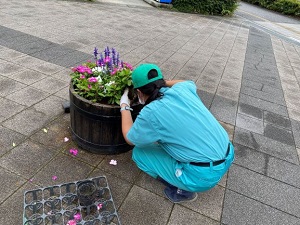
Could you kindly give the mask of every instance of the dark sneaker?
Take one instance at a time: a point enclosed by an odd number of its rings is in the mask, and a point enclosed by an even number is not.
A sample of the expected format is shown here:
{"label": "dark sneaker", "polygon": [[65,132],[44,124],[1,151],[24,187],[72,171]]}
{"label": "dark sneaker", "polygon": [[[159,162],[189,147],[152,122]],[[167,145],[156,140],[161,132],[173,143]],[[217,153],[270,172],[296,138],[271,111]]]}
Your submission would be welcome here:
{"label": "dark sneaker", "polygon": [[164,191],[164,192],[166,196],[171,202],[176,203],[191,202],[196,200],[198,196],[197,193],[187,191],[176,188],[174,188],[166,187]]}

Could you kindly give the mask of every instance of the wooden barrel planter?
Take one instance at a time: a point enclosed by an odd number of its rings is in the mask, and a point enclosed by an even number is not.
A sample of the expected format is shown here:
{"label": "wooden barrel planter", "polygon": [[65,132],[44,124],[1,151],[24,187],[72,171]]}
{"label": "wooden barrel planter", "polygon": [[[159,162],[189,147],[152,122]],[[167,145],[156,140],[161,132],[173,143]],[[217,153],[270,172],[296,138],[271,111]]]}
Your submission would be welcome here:
{"label": "wooden barrel planter", "polygon": [[[69,91],[70,99],[70,106],[71,128],[73,140],[83,149],[96,154],[118,154],[126,152],[132,149],[132,146],[128,145],[124,139],[122,134],[121,123],[121,118],[120,107],[116,105],[110,105],[95,103],[85,99],[75,93],[72,83],[70,85]],[[131,107],[133,108],[132,114],[133,120],[135,119],[142,108],[142,105],[138,104]]]}

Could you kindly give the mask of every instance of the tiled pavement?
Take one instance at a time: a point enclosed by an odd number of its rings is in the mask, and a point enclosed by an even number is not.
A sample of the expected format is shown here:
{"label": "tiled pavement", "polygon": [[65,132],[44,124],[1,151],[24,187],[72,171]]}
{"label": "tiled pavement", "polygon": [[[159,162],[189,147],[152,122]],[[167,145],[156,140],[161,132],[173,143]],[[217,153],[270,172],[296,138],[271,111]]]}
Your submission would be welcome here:
{"label": "tiled pavement", "polygon": [[[23,194],[26,190],[103,175],[107,177],[123,225],[158,224],[166,225],[185,224],[196,225],[205,224],[261,224],[265,225],[300,224],[300,169],[299,165],[300,141],[300,47],[287,42],[255,28],[240,17],[216,17],[177,13],[150,7],[48,0],[8,1],[0,0],[0,174],[1,180],[0,205],[0,225],[22,224]],[[69,155],[68,150],[76,145],[72,141],[63,142],[64,137],[70,137],[69,114],[64,113],[62,103],[68,100],[68,91],[70,67],[91,58],[94,46],[104,49],[107,45],[118,50],[124,60],[136,65],[142,62],[153,62],[160,66],[167,79],[190,79],[196,82],[201,98],[226,129],[236,148],[236,159],[227,176],[213,189],[199,195],[197,202],[174,205],[163,196],[163,186],[140,171],[131,160],[131,152],[114,156],[96,155],[80,150],[77,157]],[[109,165],[111,158],[119,161],[117,166]],[[51,175],[55,175],[59,178],[54,182]]]}

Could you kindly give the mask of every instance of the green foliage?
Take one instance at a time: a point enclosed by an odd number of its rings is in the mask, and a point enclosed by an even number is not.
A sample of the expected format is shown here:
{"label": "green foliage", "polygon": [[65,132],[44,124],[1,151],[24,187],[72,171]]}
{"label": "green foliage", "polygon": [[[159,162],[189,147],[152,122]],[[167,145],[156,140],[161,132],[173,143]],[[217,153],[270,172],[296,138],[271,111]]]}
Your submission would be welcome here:
{"label": "green foliage", "polygon": [[237,7],[237,0],[174,0],[172,3],[174,8],[182,12],[188,12],[205,14],[216,15],[232,15],[234,11]]}
{"label": "green foliage", "polygon": [[120,104],[120,99],[124,91],[127,86],[133,93],[133,87],[131,75],[133,67],[128,63],[123,62],[119,61],[118,56],[114,49],[110,52],[109,48],[105,49],[105,54],[103,58],[102,53],[98,53],[96,47],[94,53],[95,57],[101,55],[100,59],[95,62],[87,62],[72,69],[73,72],[70,74],[72,83],[74,87],[75,92],[80,96],[95,103],[112,104]]}
{"label": "green foliage", "polygon": [[287,15],[291,15],[299,17],[300,15],[300,1],[298,0],[242,0],[244,1],[253,4],[261,6],[265,8],[273,10]]}
{"label": "green foliage", "polygon": [[296,0],[277,0],[271,5],[267,8],[280,12],[281,12],[284,14],[291,15],[300,16],[300,1]]}

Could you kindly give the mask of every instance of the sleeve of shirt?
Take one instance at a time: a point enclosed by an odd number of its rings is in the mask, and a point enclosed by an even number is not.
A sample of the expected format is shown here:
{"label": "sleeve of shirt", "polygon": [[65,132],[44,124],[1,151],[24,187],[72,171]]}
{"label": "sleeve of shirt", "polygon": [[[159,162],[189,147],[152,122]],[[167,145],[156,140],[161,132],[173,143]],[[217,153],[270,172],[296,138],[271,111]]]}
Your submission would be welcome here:
{"label": "sleeve of shirt", "polygon": [[177,92],[182,93],[182,92],[187,91],[191,92],[195,94],[197,94],[197,88],[194,82],[192,81],[185,81],[177,83],[176,84],[172,86],[172,89],[176,90]]}
{"label": "sleeve of shirt", "polygon": [[155,143],[155,142],[159,141],[159,135],[153,125],[153,121],[151,119],[148,112],[151,110],[147,108],[144,108],[141,113],[136,119],[131,128],[127,134],[127,139],[133,144],[138,147],[145,146]]}

